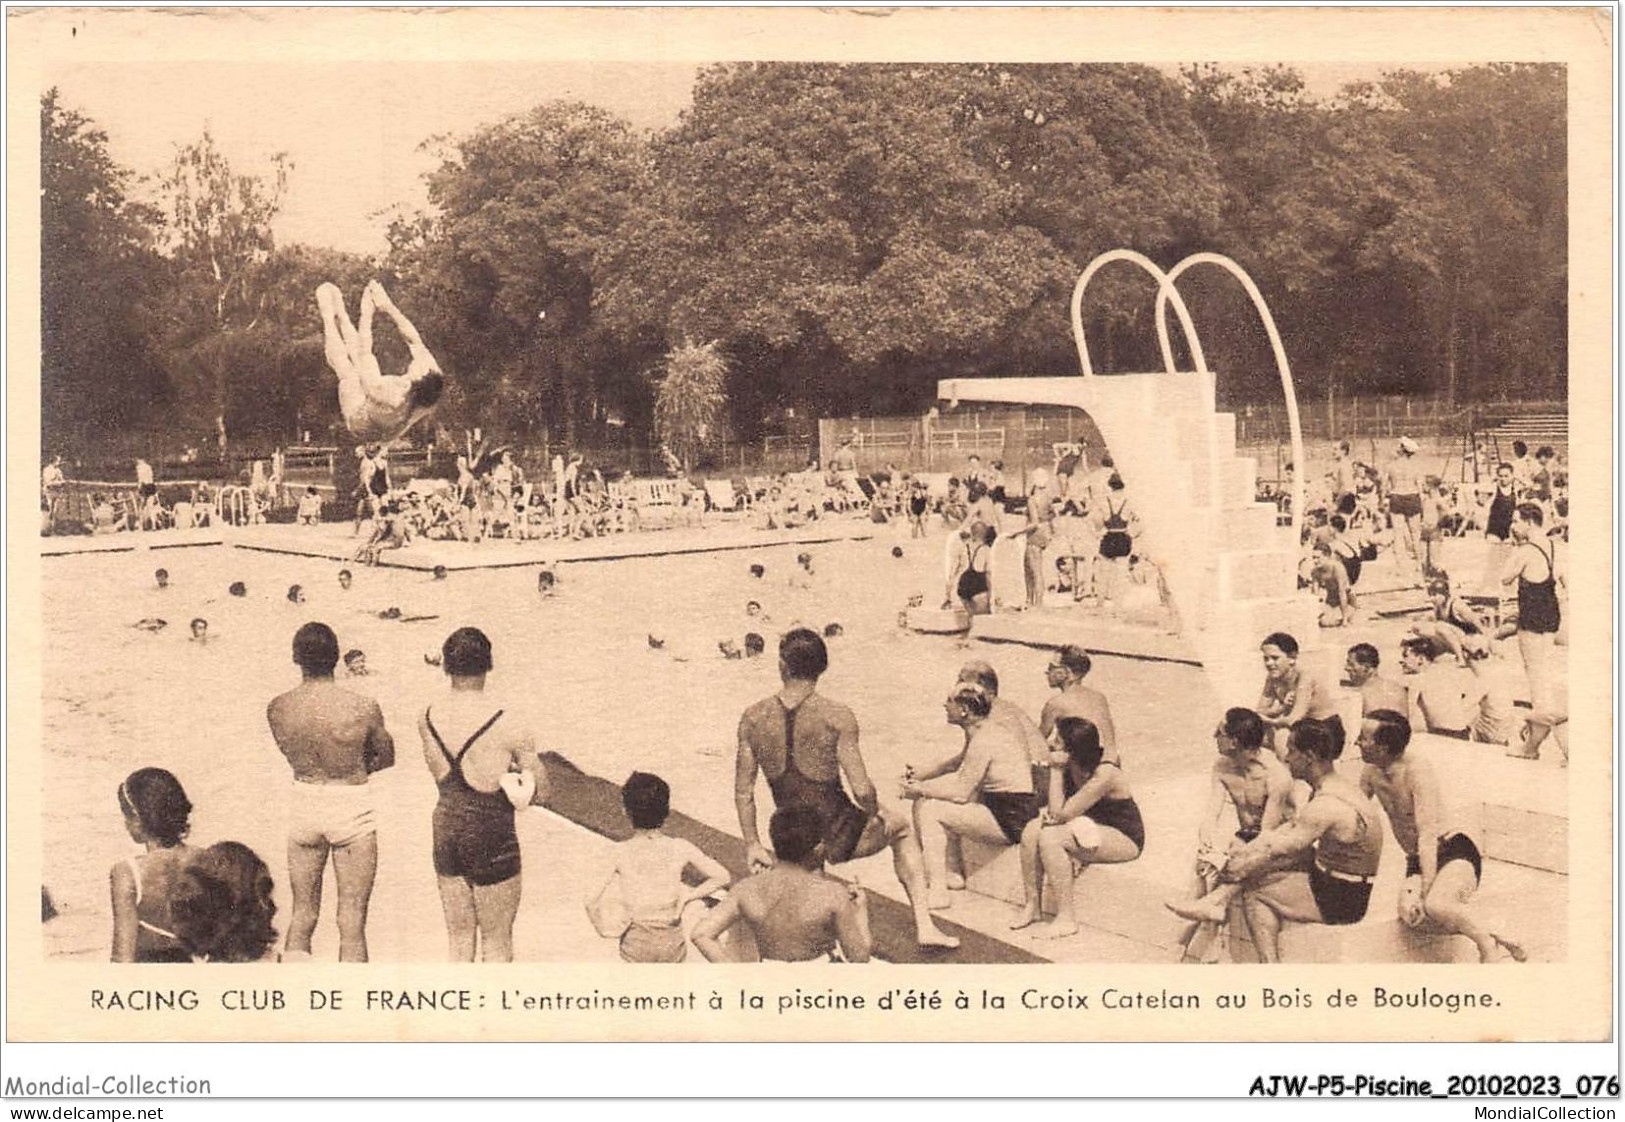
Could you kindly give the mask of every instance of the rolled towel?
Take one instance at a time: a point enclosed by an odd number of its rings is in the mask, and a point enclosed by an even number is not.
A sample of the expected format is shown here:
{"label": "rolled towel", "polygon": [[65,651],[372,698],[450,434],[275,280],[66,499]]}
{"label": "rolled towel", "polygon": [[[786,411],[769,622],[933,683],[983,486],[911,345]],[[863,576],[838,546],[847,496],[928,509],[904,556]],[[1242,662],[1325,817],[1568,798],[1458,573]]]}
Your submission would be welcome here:
{"label": "rolled towel", "polygon": [[499,786],[516,809],[522,809],[530,805],[536,786],[534,778],[528,772],[508,772],[501,778]]}

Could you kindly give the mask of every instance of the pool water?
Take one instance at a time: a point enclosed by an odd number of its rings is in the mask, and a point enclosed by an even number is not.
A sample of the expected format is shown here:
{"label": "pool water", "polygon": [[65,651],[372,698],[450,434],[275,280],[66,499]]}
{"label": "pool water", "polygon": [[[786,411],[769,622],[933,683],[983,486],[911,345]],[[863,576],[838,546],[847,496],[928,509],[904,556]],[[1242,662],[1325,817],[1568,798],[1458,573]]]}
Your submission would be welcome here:
{"label": "pool water", "polygon": [[[369,928],[374,960],[439,959],[445,941],[429,856],[434,787],[415,728],[420,709],[445,688],[443,674],[424,660],[456,626],[477,625],[491,637],[497,662],[487,688],[533,722],[541,749],[559,751],[587,771],[618,781],[635,769],[660,773],[673,785],[673,806],[730,832],[738,832],[731,792],[735,735],[740,710],[777,687],[775,639],[793,621],[842,624],[822,690],[856,710],[869,771],[883,794],[894,790],[904,763],[938,760],[958,750],[961,734],[944,722],[941,702],[965,659],[987,658],[1001,674],[1002,694],[1036,716],[1045,698],[1048,651],[905,633],[896,618],[913,594],[940,596],[942,534],[918,542],[883,529],[874,540],[564,565],[555,596],[537,596],[535,568],[462,571],[439,583],[423,572],[355,567],[354,587],[340,590],[335,562],[214,547],[47,559],[44,571],[44,881],[63,917],[47,926],[49,954],[102,958],[110,946],[109,867],[135,850],[119,815],[116,787],[135,768],[160,765],[176,773],[194,804],[192,841],[241,840],[265,857],[276,881],[279,922],[288,916],[282,802],[291,776],[265,725],[265,704],[300,679],[289,654],[292,634],[304,621],[321,620],[336,629],[342,649],[364,649],[371,675],[345,683],[378,698],[397,745],[397,767],[374,778],[380,806],[380,863]],[[1136,788],[1208,768],[1215,703],[1192,667],[1104,658],[1090,680],[1108,694]],[[575,852],[551,822],[522,828],[527,878],[516,939],[520,958],[571,958],[577,951],[547,941],[553,920],[578,920],[588,884],[569,865]],[[751,661],[724,661],[715,644],[750,630],[768,637],[768,656]],[[1191,823],[1158,821],[1154,801],[1146,808],[1150,832],[1187,846]],[[334,944],[330,882],[315,951],[330,959]],[[790,582],[802,548],[814,555],[814,574],[799,588]],[[212,637],[205,645],[189,642],[187,622],[207,617]],[[436,619],[407,623],[376,618],[389,606]],[[171,572],[171,588],[158,592],[151,574],[160,564]],[[150,615],[169,621],[157,634],[131,626]],[[763,602],[767,621],[746,618],[749,598]],[[292,583],[304,585],[306,604],[284,599]],[[230,598],[228,584],[245,581],[249,597]],[[750,576],[753,561],[767,566],[765,579]]]}

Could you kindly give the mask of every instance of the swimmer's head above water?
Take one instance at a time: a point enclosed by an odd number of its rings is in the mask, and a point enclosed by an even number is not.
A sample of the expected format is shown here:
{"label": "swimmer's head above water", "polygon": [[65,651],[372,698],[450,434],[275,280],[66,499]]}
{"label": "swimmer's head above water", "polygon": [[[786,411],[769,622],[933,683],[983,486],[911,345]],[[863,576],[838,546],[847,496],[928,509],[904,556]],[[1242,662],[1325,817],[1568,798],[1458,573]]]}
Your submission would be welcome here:
{"label": "swimmer's head above water", "polygon": [[348,590],[351,586],[353,579],[353,573],[348,569],[341,569],[336,576],[341,589]]}
{"label": "swimmer's head above water", "polygon": [[247,591],[246,584],[241,581],[235,581],[228,588],[228,593],[232,596],[241,598],[246,597]]}
{"label": "swimmer's head above water", "polygon": [[353,648],[344,654],[343,659],[347,672],[351,676],[367,676],[369,672],[366,663],[366,657],[364,652],[358,648]]}
{"label": "swimmer's head above water", "polygon": [[746,658],[753,658],[760,657],[765,651],[765,640],[763,636],[754,632],[746,634],[744,638],[744,653]]}
{"label": "swimmer's head above water", "polygon": [[298,584],[294,584],[289,587],[286,596],[287,600],[292,603],[299,604],[304,602],[304,596],[302,586]]}
{"label": "swimmer's head above water", "polygon": [[445,580],[447,577],[447,570],[445,565],[441,564],[436,564],[433,570],[433,580]]}
{"label": "swimmer's head above water", "polygon": [[167,569],[160,568],[155,571],[154,577],[157,587],[161,589],[167,588],[169,583],[169,574]]}
{"label": "swimmer's head above water", "polygon": [[207,639],[209,625],[207,620],[200,617],[193,619],[190,623],[191,638],[195,641],[203,641]]}
{"label": "swimmer's head above water", "polygon": [[752,577],[759,579],[765,576],[765,566],[758,564],[752,564],[749,570]]}

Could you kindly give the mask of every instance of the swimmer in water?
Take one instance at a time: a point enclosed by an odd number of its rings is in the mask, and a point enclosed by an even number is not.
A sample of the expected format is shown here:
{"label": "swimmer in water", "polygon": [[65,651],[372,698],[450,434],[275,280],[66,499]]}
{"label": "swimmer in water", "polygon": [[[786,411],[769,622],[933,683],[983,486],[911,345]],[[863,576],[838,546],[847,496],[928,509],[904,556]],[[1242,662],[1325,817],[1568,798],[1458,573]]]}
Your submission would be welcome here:
{"label": "swimmer in water", "polygon": [[343,660],[348,677],[357,677],[368,676],[370,672],[367,666],[365,653],[358,648],[352,648],[343,655]]}
{"label": "swimmer in water", "polygon": [[163,568],[158,568],[154,575],[157,588],[161,590],[166,589],[169,584],[169,574],[167,570]]}
{"label": "swimmer in water", "polygon": [[341,590],[348,591],[351,587],[353,580],[353,574],[348,568],[339,570],[337,578]]}
{"label": "swimmer in water", "polygon": [[538,593],[544,597],[551,596],[555,590],[556,582],[556,575],[550,569],[544,569],[538,573]]}
{"label": "swimmer in water", "polygon": [[831,638],[838,637],[844,634],[844,630],[841,624],[837,622],[831,622],[824,628],[823,632],[824,638]]}
{"label": "swimmer in water", "polygon": [[228,588],[228,592],[231,596],[241,598],[247,596],[247,588],[245,582],[237,581],[231,584]]}
{"label": "swimmer in water", "polygon": [[744,654],[747,659],[757,658],[762,656],[765,651],[765,638],[759,633],[752,632],[745,635],[744,642]]}
{"label": "swimmer in water", "polygon": [[190,624],[191,641],[201,643],[206,642],[209,638],[209,625],[207,620],[200,617],[192,620]]}
{"label": "swimmer in water", "polygon": [[301,585],[295,584],[290,586],[287,592],[286,597],[290,603],[299,604],[304,603],[304,597]]}
{"label": "swimmer in water", "polygon": [[765,567],[760,564],[752,564],[749,570],[752,577],[756,579],[762,579],[765,575]]}
{"label": "swimmer in water", "polygon": [[447,579],[447,568],[442,564],[438,564],[434,566],[432,579],[439,581]]}
{"label": "swimmer in water", "polygon": [[161,618],[153,617],[147,617],[137,621],[132,627],[152,632],[157,632],[167,627],[167,621]]}
{"label": "swimmer in water", "polygon": [[[412,323],[395,306],[379,282],[369,281],[361,298],[358,324],[351,324],[340,289],[328,282],[316,289],[317,304],[323,320],[326,359],[339,380],[340,407],[348,430],[362,440],[392,441],[435,410],[445,390],[445,377]],[[402,376],[384,377],[373,352],[372,317],[379,310],[391,318],[410,350],[409,365]]]}

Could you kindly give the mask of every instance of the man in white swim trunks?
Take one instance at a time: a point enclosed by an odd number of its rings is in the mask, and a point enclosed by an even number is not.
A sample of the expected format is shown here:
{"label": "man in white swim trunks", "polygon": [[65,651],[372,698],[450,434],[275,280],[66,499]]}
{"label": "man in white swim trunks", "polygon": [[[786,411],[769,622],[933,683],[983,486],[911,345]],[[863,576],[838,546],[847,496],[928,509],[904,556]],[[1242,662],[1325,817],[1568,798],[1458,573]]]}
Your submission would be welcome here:
{"label": "man in white swim trunks", "polygon": [[[326,358],[339,380],[340,405],[348,430],[360,439],[390,442],[434,411],[444,391],[445,377],[412,323],[396,308],[379,281],[368,282],[361,299],[358,324],[351,324],[340,290],[330,282],[320,285],[315,295],[323,319]],[[410,361],[403,376],[384,377],[373,353],[372,320],[375,311],[385,312],[393,321],[410,350]]]}
{"label": "man in white swim trunks", "polygon": [[1400,437],[1395,458],[1390,462],[1384,481],[1389,513],[1393,518],[1397,537],[1404,541],[1406,554],[1420,570],[1424,567],[1420,548],[1422,473],[1416,458],[1419,448],[1417,442],[1408,437]]}
{"label": "man in white swim trunks", "polygon": [[271,700],[267,713],[272,735],[294,772],[290,805],[288,851],[292,903],[284,959],[308,959],[320,912],[322,877],[331,855],[338,890],[339,961],[365,962],[368,958],[365,930],[367,911],[377,867],[376,817],[368,784],[369,775],[394,765],[394,745],[377,702],[337,686],[333,675],[341,653],[335,633],[326,624],[311,622],[296,631],[291,652],[304,677],[299,686]]}

